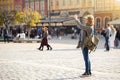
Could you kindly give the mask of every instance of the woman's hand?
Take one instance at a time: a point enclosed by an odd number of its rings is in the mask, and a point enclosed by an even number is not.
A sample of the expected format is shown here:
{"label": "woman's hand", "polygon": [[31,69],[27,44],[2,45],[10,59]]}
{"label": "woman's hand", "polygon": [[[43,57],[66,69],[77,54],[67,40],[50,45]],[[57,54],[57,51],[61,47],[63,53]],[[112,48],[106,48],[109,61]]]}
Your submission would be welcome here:
{"label": "woman's hand", "polygon": [[75,13],[74,18],[75,20],[79,20],[78,17],[77,13],[76,15]]}

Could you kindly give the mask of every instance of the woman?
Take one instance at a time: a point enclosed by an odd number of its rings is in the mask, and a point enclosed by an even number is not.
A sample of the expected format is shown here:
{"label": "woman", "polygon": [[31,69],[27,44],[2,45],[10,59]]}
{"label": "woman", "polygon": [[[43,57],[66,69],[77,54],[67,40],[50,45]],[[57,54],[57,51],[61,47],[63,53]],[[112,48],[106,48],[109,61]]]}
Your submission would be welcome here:
{"label": "woman", "polygon": [[93,24],[94,26],[94,17],[91,15],[87,15],[85,18],[85,22],[84,23],[86,24],[82,24],[78,18],[78,16],[76,15],[74,15],[75,20],[77,24],[77,27],[81,29],[82,30],[84,31],[82,33],[81,36],[82,45],[81,43],[82,46],[81,47],[83,55],[83,56],[85,63],[85,72],[81,75],[84,76],[90,76],[92,74],[91,71],[91,63],[89,57],[89,51],[87,47],[85,46],[84,42],[86,38],[87,37],[91,35],[94,31]]}
{"label": "woman", "polygon": [[114,29],[113,25],[110,25],[111,30],[110,43],[110,47],[113,47],[114,49],[115,45],[114,44],[115,40],[116,32],[117,34],[115,27]]}
{"label": "woman", "polygon": [[42,30],[43,31],[41,44],[39,48],[38,49],[42,51],[45,45],[46,47],[47,45],[47,50],[52,50],[52,48],[48,43],[48,38],[47,40],[48,32],[48,28],[47,27],[43,27]]}

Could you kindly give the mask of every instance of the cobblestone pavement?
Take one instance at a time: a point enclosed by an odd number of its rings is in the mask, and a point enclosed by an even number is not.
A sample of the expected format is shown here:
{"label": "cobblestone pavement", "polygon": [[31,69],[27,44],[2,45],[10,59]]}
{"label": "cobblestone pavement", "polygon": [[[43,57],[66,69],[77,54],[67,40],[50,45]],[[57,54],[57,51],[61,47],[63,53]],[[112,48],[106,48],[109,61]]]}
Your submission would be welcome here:
{"label": "cobblestone pavement", "polygon": [[84,71],[84,63],[82,55],[80,49],[76,49],[76,45],[78,40],[66,40],[68,39],[60,41],[61,40],[51,40],[50,43],[53,48],[53,50],[51,51],[47,51],[45,46],[44,51],[41,51],[37,50],[39,43],[0,43],[0,80],[120,80],[120,49],[111,49],[111,51],[109,52],[105,52],[102,46],[104,42],[100,42],[99,47],[95,52],[90,54],[90,58],[92,63],[92,71],[93,75],[91,77],[81,78],[80,76]]}

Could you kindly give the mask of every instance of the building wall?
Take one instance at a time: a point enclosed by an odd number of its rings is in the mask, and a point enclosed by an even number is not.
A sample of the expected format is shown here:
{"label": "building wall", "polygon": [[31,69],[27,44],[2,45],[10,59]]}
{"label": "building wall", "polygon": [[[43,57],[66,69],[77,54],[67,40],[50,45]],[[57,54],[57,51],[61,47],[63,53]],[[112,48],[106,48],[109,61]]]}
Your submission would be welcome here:
{"label": "building wall", "polygon": [[[114,0],[95,0],[95,11],[94,9],[95,12],[95,16],[94,14],[95,18],[95,26],[98,31],[104,28],[107,23],[108,22],[115,19],[120,18],[120,4],[119,6],[120,2],[120,1]],[[100,27],[97,26],[98,23],[99,25],[99,21],[97,21],[98,17],[100,20]]]}
{"label": "building wall", "polygon": [[[95,13],[95,17],[94,15],[95,19],[95,25],[97,30],[101,30],[102,29],[106,26],[107,22],[105,20],[107,17],[108,21],[111,21],[112,19],[112,13]],[[98,22],[97,24],[97,19],[100,19],[100,26],[97,26]]]}
{"label": "building wall", "polygon": [[51,8],[52,13],[59,14],[57,13],[61,13],[57,16],[56,14],[55,16],[53,14],[53,17],[59,17],[58,16],[62,17],[66,17],[64,16],[68,17],[69,15],[69,17],[75,15],[73,14],[78,14],[80,18],[81,17],[85,14],[83,13],[89,12],[89,14],[93,14],[93,9],[94,11],[93,5],[94,7],[93,2],[93,0],[51,0],[52,2],[52,6],[50,6]]}
{"label": "building wall", "polygon": [[[109,20],[113,20],[119,18],[120,18],[120,1],[116,0],[50,0],[50,13],[51,17],[70,17],[74,15],[74,14],[78,14],[80,18],[81,17],[84,17],[85,15],[90,14],[94,15],[95,19],[95,26],[97,30],[104,28],[106,23],[105,21],[105,17],[109,17]],[[21,10],[25,7],[24,6],[27,8],[32,8],[32,9],[37,11],[44,17],[48,17],[48,8],[49,0],[25,0],[25,3],[24,0],[0,0],[0,11],[3,11],[8,10],[8,11],[16,9],[17,10]],[[100,23],[100,27],[96,26],[96,24],[99,25],[99,24]],[[99,21],[100,19],[100,22],[99,22]],[[23,2],[20,2],[21,1]]]}
{"label": "building wall", "polygon": [[18,11],[22,11],[24,9],[25,5],[25,0],[14,0],[14,10]]}
{"label": "building wall", "polygon": [[[50,0],[52,1],[51,12],[57,14],[59,14],[54,16],[54,14],[51,16],[55,17],[59,17],[57,16],[61,17],[62,14],[63,16],[62,17],[66,16],[68,16],[66,17],[71,16],[69,13],[73,12],[74,13],[77,11],[81,12],[77,15],[79,15],[79,17],[83,17],[88,14],[90,14],[94,15],[95,19],[95,26],[98,31],[105,27],[105,26],[107,22],[112,20],[115,19],[120,18],[120,1],[110,0]],[[73,15],[74,15],[73,13],[72,16]]]}
{"label": "building wall", "polygon": [[25,0],[25,8],[32,8],[30,9],[35,10],[39,12],[42,16],[43,17],[47,16],[48,14],[48,4],[47,0]]}
{"label": "building wall", "polygon": [[0,0],[0,10],[1,8],[0,12],[5,11],[9,11],[14,10],[14,0]]}

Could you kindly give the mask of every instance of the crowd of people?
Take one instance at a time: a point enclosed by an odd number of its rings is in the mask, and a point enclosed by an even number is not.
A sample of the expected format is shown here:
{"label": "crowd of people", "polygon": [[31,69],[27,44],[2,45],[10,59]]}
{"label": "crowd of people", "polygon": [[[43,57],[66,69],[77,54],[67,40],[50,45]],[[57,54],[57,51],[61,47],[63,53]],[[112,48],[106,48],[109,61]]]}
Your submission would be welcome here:
{"label": "crowd of people", "polygon": [[120,48],[119,45],[120,47],[120,27],[119,26],[115,26],[108,24],[107,24],[105,28],[102,30],[101,34],[101,36],[102,34],[105,39],[105,43],[104,48],[105,46],[107,52],[108,50],[109,52],[110,48]]}
{"label": "crowd of people", "polygon": [[[40,27],[31,28],[29,33],[28,29],[26,27],[22,27],[22,29],[19,25],[19,27],[14,27],[6,28],[4,27],[0,28],[0,37],[3,38],[4,38],[4,42],[9,42],[10,40],[17,39],[17,40],[20,39],[30,38],[33,39],[41,39],[42,38],[42,34],[43,30],[42,31],[42,26]],[[51,27],[48,31],[50,36],[48,36],[49,38],[54,37],[60,38],[62,35],[67,35],[67,34],[66,30],[67,32],[66,27]]]}

